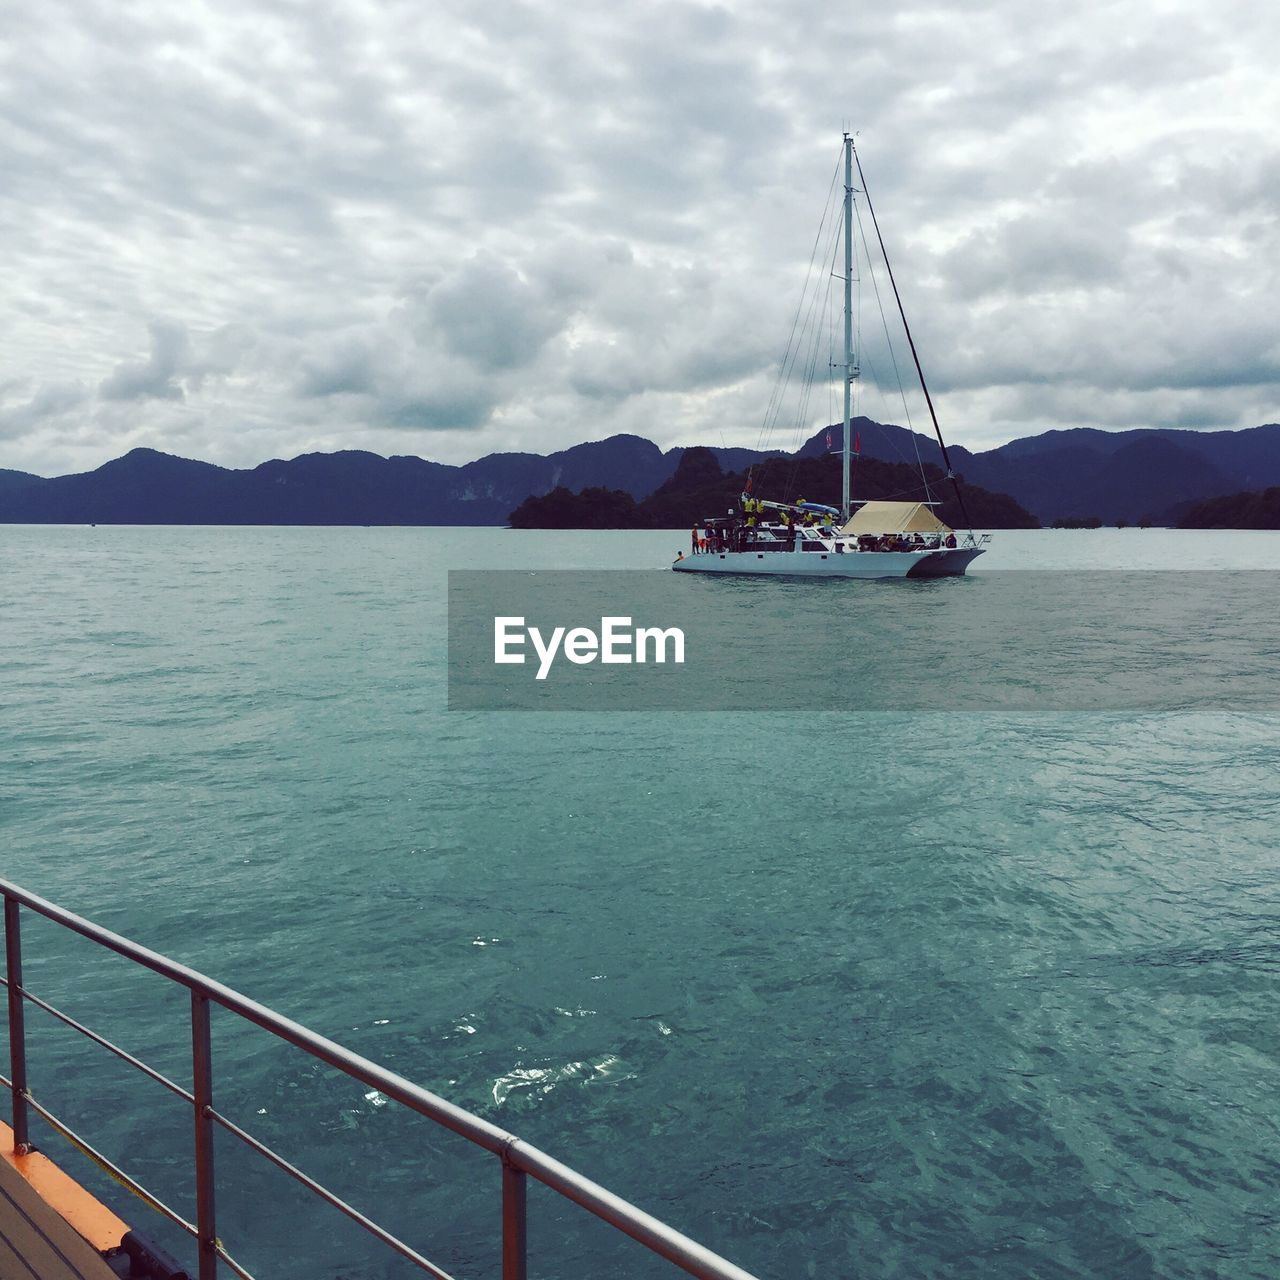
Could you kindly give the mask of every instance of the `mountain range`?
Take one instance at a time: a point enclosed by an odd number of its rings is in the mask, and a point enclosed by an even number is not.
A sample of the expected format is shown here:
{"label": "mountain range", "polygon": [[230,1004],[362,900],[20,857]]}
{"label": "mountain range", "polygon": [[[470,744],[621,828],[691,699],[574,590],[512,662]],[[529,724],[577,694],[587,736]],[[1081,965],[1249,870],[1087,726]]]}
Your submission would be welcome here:
{"label": "mountain range", "polygon": [[[962,446],[949,446],[950,465],[967,483],[1012,496],[1044,524],[1095,517],[1107,523],[1148,521],[1158,525],[1175,525],[1196,505],[1209,498],[1280,485],[1280,423],[1232,431],[1141,429],[1111,432],[1088,428],[1054,430],[975,454]],[[937,441],[899,427],[871,423],[864,419],[854,426],[861,430],[863,453],[893,462],[912,459],[918,446],[923,462],[943,465]],[[801,450],[811,454],[827,448],[821,432]],[[835,446],[839,448],[841,426],[830,429]]]}
{"label": "mountain range", "polygon": [[[616,435],[549,454],[502,452],[457,467],[412,456],[385,457],[364,451],[306,454],[290,460],[272,460],[250,469],[229,469],[140,447],[89,472],[48,478],[0,469],[0,522],[53,523],[296,524],[412,524],[501,525],[524,499],[556,489],[608,488],[644,500],[674,475],[685,449],[662,449],[640,436]],[[1111,432],[1083,428],[1043,433],[977,453],[956,445],[949,449],[952,468],[972,485],[1012,497],[1043,523],[1072,518],[1175,524],[1194,506],[1213,497],[1280,485],[1280,423],[1234,431],[1142,430]],[[896,463],[942,465],[937,442],[918,433],[860,417],[854,425],[861,457]],[[785,451],[710,448],[724,472],[738,471],[766,457],[785,456]],[[840,425],[813,435],[795,455],[810,459],[840,447]]]}
{"label": "mountain range", "polygon": [[[364,450],[306,454],[290,460],[271,460],[251,469],[229,469],[140,447],[89,472],[48,478],[0,469],[0,522],[51,523],[477,525],[502,525],[525,497],[563,486],[573,489],[604,485],[643,498],[673,475],[684,449],[663,451],[647,439],[618,435],[546,455],[519,453],[494,454],[458,467],[411,456],[384,457]],[[742,468],[761,455],[745,448],[715,451],[726,468]]]}

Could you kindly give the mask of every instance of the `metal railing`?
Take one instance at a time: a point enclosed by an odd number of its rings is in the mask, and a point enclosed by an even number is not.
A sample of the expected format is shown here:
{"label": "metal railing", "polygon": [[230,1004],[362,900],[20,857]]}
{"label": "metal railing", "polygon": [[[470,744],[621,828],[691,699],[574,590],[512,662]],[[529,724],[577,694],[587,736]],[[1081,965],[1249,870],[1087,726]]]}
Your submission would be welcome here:
{"label": "metal railing", "polygon": [[[13,1140],[18,1151],[30,1151],[29,1112],[34,1112],[158,1212],[197,1241],[199,1280],[216,1280],[220,1261],[245,1280],[254,1277],[225,1250],[218,1236],[214,1173],[214,1127],[218,1125],[436,1280],[452,1280],[448,1273],[313,1179],[215,1109],[209,1006],[218,1005],[499,1157],[501,1165],[502,1280],[526,1280],[527,1238],[526,1182],[529,1175],[690,1274],[708,1280],[755,1280],[750,1274],[508,1132],[202,974],[100,926],[1,878],[4,918],[8,1015],[10,1076],[0,1081],[11,1090]],[[154,1195],[40,1104],[31,1093],[26,1060],[25,1005],[29,1002],[135,1067],[192,1106],[194,1127],[195,1222],[189,1221]],[[192,1086],[186,1089],[26,989],[22,977],[21,906],[190,990]]]}

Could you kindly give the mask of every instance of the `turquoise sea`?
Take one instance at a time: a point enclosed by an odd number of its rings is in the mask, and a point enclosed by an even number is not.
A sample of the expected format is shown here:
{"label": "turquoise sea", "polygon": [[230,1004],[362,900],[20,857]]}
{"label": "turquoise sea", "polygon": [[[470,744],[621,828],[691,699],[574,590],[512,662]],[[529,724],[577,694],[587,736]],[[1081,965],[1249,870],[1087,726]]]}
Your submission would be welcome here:
{"label": "turquoise sea", "polygon": [[[445,571],[450,568],[664,567],[688,533],[519,533],[497,530],[0,527],[0,864],[6,877],[220,979],[510,1129],[764,1278],[1267,1277],[1280,1272],[1280,719],[1225,711],[980,713],[510,713],[445,710]],[[461,1278],[498,1274],[497,1162],[230,1017],[214,1021],[218,1107]],[[182,1212],[191,1210],[190,1115],[182,1104],[94,1045],[30,1012],[33,1092]],[[219,1138],[219,1235],[259,1278],[402,1277],[410,1269],[259,1160]],[[182,993],[29,917],[24,933],[29,987],[185,1083],[189,1026]],[[1280,566],[1280,534],[1104,530],[1001,533],[979,567],[1164,569],[1262,569]],[[530,1189],[531,1277],[676,1276],[677,1272],[536,1185]],[[176,1251],[185,1245],[112,1181],[93,1182],[130,1222]],[[41,1126],[39,1144],[87,1180],[90,1167]],[[1026,619],[992,618],[1013,636]]]}

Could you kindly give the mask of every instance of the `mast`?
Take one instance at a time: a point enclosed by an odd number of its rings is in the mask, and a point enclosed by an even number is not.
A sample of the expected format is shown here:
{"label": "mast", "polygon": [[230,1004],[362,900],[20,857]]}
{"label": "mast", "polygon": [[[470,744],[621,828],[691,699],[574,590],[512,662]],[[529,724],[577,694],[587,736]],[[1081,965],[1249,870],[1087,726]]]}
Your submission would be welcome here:
{"label": "mast", "polygon": [[850,516],[851,496],[850,470],[851,462],[851,446],[852,384],[856,373],[853,354],[852,293],[853,260],[852,207],[853,196],[852,175],[853,138],[846,132],[844,136],[845,162],[844,231],[844,346],[845,350],[844,373],[844,420],[842,450],[842,485],[841,524],[847,522]]}

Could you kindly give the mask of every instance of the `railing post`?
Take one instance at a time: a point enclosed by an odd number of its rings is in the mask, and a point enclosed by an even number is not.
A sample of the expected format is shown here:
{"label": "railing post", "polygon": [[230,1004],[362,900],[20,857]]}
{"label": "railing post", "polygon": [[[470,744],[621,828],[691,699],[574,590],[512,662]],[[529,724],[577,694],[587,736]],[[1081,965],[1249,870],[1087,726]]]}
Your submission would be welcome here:
{"label": "railing post", "polygon": [[216,1280],[218,1265],[215,1205],[213,1121],[210,1114],[213,1102],[212,1089],[212,1061],[209,1000],[205,994],[192,989],[192,1028],[195,1167],[196,1179],[196,1221],[198,1236],[198,1280]]}
{"label": "railing post", "polygon": [[503,1176],[503,1203],[502,1280],[526,1280],[527,1274],[526,1174],[504,1156],[502,1164]]}
{"label": "railing post", "polygon": [[28,1090],[25,1033],[25,1000],[22,990],[22,965],[19,902],[5,894],[4,915],[10,1062],[10,1076],[12,1083],[12,1124],[15,1154],[27,1154],[31,1149],[28,1126],[27,1096]]}

